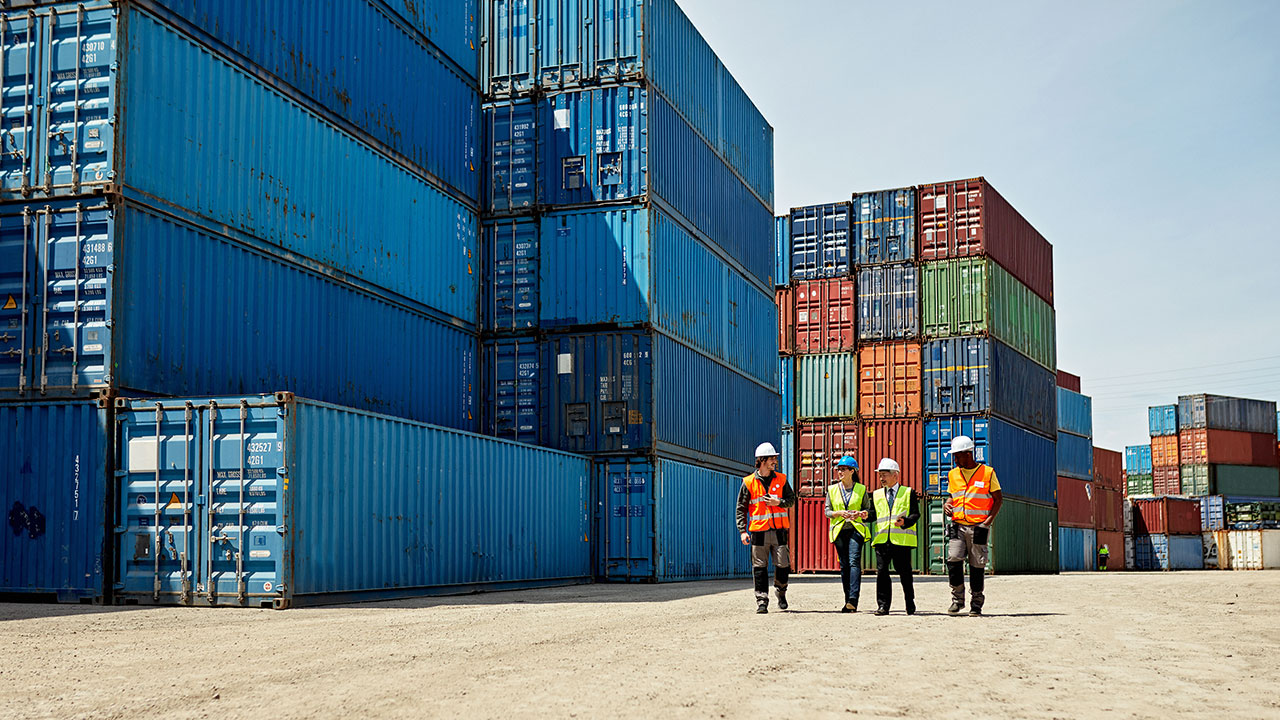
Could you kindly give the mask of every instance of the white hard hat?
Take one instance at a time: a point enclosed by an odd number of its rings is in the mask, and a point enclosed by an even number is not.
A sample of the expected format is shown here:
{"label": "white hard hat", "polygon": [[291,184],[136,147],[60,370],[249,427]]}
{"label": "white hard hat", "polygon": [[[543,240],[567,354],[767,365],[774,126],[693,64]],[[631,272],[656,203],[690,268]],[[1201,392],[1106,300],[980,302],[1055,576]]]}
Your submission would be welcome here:
{"label": "white hard hat", "polygon": [[779,454],[771,443],[766,442],[758,445],[755,451],[755,457],[757,458],[778,456]]}
{"label": "white hard hat", "polygon": [[890,458],[885,457],[880,461],[877,467],[877,471],[891,471],[898,472],[901,470],[898,462]]}
{"label": "white hard hat", "polygon": [[974,451],[975,447],[974,441],[969,436],[957,436],[952,439],[950,449],[947,454],[950,455],[961,452],[970,452]]}

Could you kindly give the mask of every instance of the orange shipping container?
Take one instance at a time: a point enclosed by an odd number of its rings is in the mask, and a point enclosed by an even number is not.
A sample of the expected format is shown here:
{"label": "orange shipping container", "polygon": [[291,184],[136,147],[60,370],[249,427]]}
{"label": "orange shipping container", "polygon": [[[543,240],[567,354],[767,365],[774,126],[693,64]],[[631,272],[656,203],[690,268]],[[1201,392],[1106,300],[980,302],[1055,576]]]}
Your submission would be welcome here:
{"label": "orange shipping container", "polygon": [[782,354],[792,354],[794,350],[795,328],[795,311],[794,292],[791,287],[777,288],[775,296],[779,316],[778,339],[779,349]]}
{"label": "orange shipping container", "polygon": [[877,487],[875,470],[880,460],[886,457],[896,460],[901,468],[901,483],[923,493],[924,464],[923,457],[923,423],[920,419],[864,420],[856,457],[862,470],[861,474],[869,492]]}
{"label": "orange shipping container", "polygon": [[[833,464],[846,454],[857,456],[859,429],[857,421],[831,421],[827,422],[803,422],[799,424],[796,441],[799,453],[797,470],[796,489],[800,496],[823,496],[828,485],[836,481]],[[867,473],[864,469],[860,474],[864,479]]]}
{"label": "orange shipping container", "polygon": [[1093,514],[1095,526],[1099,532],[1106,531],[1118,531],[1122,530],[1124,496],[1121,491],[1115,489],[1100,487],[1095,484],[1093,491],[1094,510]]}
{"label": "orange shipping container", "polygon": [[1123,468],[1123,454],[1116,451],[1093,447],[1093,474],[1094,482],[1101,487],[1119,490],[1124,487]]}
{"label": "orange shipping container", "polygon": [[860,405],[859,415],[866,418],[919,417],[921,410],[921,346],[916,343],[883,343],[863,346],[859,352],[860,383],[858,393]]}
{"label": "orange shipping container", "polygon": [[1180,465],[1179,444],[1179,439],[1177,435],[1157,436],[1151,438],[1152,462],[1153,468],[1176,468]]}
{"label": "orange shipping container", "polygon": [[792,566],[794,572],[839,572],[838,560],[833,544],[829,542],[828,520],[825,516],[825,498],[816,497],[810,498],[798,498],[791,536]]}
{"label": "orange shipping container", "polygon": [[857,335],[855,323],[857,299],[854,282],[850,277],[796,283],[795,289],[795,352],[809,354],[846,351],[854,349]]}

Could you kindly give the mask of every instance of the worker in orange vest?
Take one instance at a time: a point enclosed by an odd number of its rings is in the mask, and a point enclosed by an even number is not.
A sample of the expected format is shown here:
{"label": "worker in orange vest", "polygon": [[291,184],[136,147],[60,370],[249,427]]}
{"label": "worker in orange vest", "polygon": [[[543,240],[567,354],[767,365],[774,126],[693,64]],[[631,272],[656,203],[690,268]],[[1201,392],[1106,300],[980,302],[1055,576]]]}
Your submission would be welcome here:
{"label": "worker in orange vest", "polygon": [[764,614],[768,612],[768,563],[771,557],[775,565],[774,582],[779,609],[788,609],[786,594],[790,570],[789,535],[789,508],[795,504],[795,494],[783,473],[777,472],[778,453],[771,443],[762,443],[755,451],[756,471],[745,477],[737,499],[736,521],[742,544],[750,545],[757,613]]}
{"label": "worker in orange vest", "polygon": [[995,471],[988,466],[977,462],[974,457],[975,445],[973,440],[966,436],[956,436],[952,441],[949,453],[957,465],[948,475],[948,499],[943,506],[943,513],[951,519],[947,527],[947,567],[953,602],[948,610],[951,615],[961,614],[965,603],[964,578],[964,561],[969,561],[971,601],[969,616],[980,616],[985,602],[984,587],[984,572],[989,559],[988,542],[990,528],[1002,505],[1002,495]]}

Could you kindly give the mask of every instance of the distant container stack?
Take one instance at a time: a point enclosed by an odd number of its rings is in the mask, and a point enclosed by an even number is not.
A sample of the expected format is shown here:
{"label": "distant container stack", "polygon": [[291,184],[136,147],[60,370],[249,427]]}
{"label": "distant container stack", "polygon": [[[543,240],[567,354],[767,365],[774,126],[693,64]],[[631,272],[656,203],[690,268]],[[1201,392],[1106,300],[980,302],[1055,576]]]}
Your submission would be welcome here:
{"label": "distant container stack", "polygon": [[618,17],[554,3],[534,4],[501,1],[482,3],[483,177],[483,340],[484,432],[594,457],[601,510],[596,575],[603,580],[662,581],[744,576],[750,568],[732,530],[733,498],[760,442],[787,447],[780,401],[797,369],[780,353],[776,293],[787,281],[778,275],[775,248],[787,225],[773,220],[773,131],[674,0],[648,0]]}
{"label": "distant container stack", "polygon": [[1060,570],[1065,571],[1091,571],[1096,569],[1097,534],[1098,522],[1097,504],[1098,486],[1094,479],[1094,448],[1092,444],[1092,399],[1075,390],[1057,387],[1057,428],[1056,459]]}

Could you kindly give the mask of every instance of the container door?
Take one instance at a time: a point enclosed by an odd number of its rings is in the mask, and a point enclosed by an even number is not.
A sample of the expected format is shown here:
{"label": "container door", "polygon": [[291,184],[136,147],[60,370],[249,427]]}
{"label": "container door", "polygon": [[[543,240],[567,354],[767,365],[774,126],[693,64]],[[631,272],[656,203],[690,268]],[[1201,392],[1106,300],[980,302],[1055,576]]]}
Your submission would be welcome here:
{"label": "container door", "polygon": [[0,16],[0,118],[0,188],[8,197],[25,197],[36,183],[35,160],[38,149],[37,114],[39,109],[41,40],[42,23],[30,11],[11,11]]}
{"label": "container door", "polygon": [[601,463],[599,472],[602,483],[599,524],[599,539],[597,573],[603,579],[613,581],[647,581],[655,578],[654,470],[653,465],[642,460],[632,461],[615,460]]}
{"label": "container door", "polygon": [[138,401],[133,407],[119,410],[119,453],[117,526],[118,568],[117,593],[128,598],[155,602],[190,604],[200,590],[197,568],[201,565],[202,543],[198,540],[203,502],[199,471],[200,427],[197,410],[190,404],[172,402],[151,405]]}
{"label": "container door", "polygon": [[32,292],[36,269],[35,215],[28,206],[19,212],[0,215],[0,326],[0,387],[7,391],[24,392],[30,388],[30,363],[35,342],[34,332],[31,325],[34,297]]}
{"label": "container door", "polygon": [[82,5],[52,8],[47,17],[48,27],[45,34],[46,56],[41,79],[41,91],[46,99],[38,124],[45,129],[37,186],[46,193],[68,194],[81,192],[84,185],[103,185],[115,180],[112,168],[113,146],[114,69],[116,65],[116,10],[110,6],[88,10]]}

